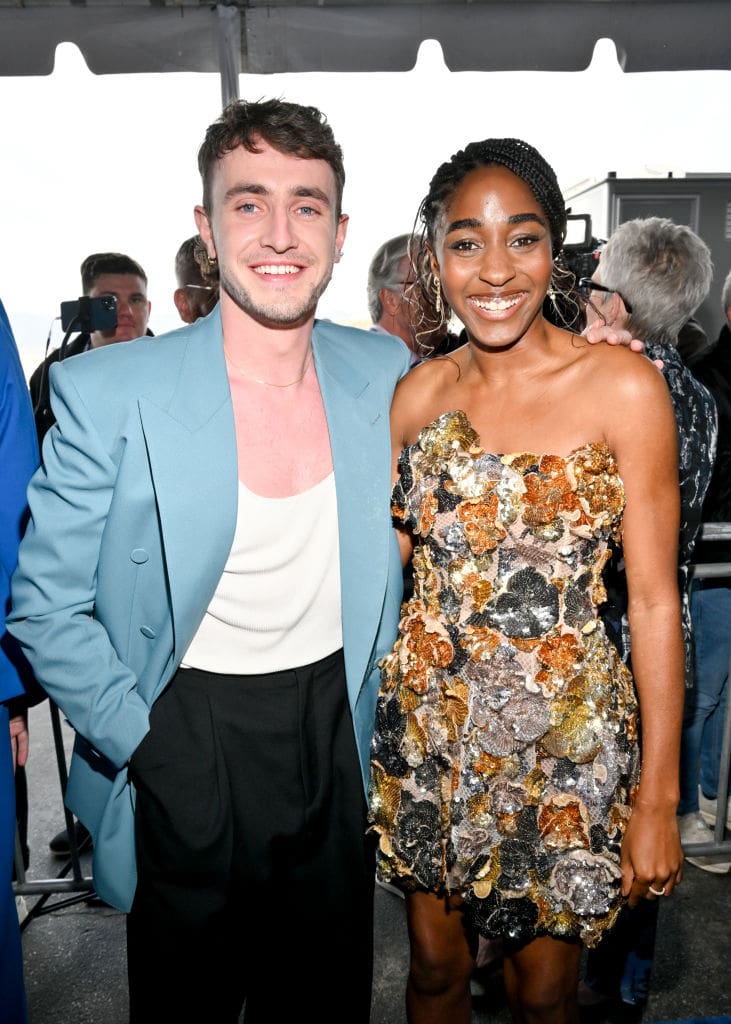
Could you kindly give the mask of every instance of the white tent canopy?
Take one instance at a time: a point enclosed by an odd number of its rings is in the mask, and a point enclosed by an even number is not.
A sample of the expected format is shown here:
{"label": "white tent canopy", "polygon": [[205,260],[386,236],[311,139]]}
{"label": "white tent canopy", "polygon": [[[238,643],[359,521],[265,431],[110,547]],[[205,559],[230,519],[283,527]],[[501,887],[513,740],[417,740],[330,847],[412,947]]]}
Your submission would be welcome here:
{"label": "white tent canopy", "polygon": [[238,96],[238,74],[319,71],[404,71],[413,68],[421,42],[432,38],[440,42],[447,67],[453,71],[545,70],[567,71],[587,68],[597,39],[612,38],[624,71],[731,69],[731,3],[727,0],[503,0],[396,0],[384,3],[359,0],[251,0],[219,5],[185,0],[0,0],[0,74],[14,76],[51,74],[58,43],[75,42],[92,72],[105,74],[184,71],[221,72],[223,101]]}

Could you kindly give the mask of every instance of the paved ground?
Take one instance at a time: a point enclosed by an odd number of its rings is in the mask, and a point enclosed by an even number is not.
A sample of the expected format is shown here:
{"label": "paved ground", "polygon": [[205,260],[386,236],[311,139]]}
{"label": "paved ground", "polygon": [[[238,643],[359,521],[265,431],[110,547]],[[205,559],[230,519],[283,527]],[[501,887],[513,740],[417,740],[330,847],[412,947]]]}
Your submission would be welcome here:
{"label": "paved ground", "polygon": [[[124,916],[93,899],[60,907],[66,896],[46,896],[39,913],[26,920],[23,936],[31,1024],[127,1024]],[[646,1023],[731,1014],[731,877],[703,872],[689,864],[683,884],[671,899],[662,902],[651,998],[641,1019]],[[34,709],[31,718],[31,758],[29,765],[31,864],[27,875],[28,880],[53,879],[64,865],[48,853],[48,841],[64,823],[48,705]],[[376,973],[371,1024],[406,1024],[402,999],[408,954],[402,900],[377,887],[376,891]],[[501,976],[498,967],[485,977],[485,995],[474,1000],[473,1024],[509,1024],[511,1019],[503,998]],[[616,1011],[594,1018],[593,1023],[629,1024],[631,1018]],[[90,858],[85,855],[81,862],[81,877],[90,874]],[[282,979],[286,983],[288,949],[283,947]],[[39,909],[39,897],[25,897],[28,907]],[[62,727],[67,740],[71,729]]]}

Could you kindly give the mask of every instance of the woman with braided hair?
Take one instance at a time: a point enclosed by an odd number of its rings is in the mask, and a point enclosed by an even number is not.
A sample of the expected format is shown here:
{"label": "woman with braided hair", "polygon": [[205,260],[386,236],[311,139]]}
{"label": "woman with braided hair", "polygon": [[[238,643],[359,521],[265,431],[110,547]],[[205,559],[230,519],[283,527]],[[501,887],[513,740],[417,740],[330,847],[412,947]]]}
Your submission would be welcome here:
{"label": "woman with braided hair", "polygon": [[[503,939],[505,991],[515,1020],[524,1024],[574,1024],[578,1021],[577,986],[582,945],[594,947],[625,904],[670,894],[683,875],[677,821],[679,743],[683,698],[683,653],[676,572],[679,505],[676,424],[666,385],[650,361],[562,330],[544,317],[544,301],[557,289],[556,259],[565,236],[566,212],[555,174],[540,154],[521,140],[498,139],[472,143],[439,168],[420,207],[419,284],[436,319],[452,310],[464,326],[467,343],[453,353],[421,363],[398,385],[392,409],[393,511],[404,558],[413,558],[414,593],[404,606],[396,645],[384,662],[372,750],[370,820],[379,840],[378,877],[405,892],[411,952],[406,999],[410,1024],[469,1024],[471,1011],[469,983],[479,937]],[[634,680],[607,636],[598,611],[605,597],[601,571],[620,543],[627,569]],[[642,753],[638,748],[639,710],[642,714]]]}

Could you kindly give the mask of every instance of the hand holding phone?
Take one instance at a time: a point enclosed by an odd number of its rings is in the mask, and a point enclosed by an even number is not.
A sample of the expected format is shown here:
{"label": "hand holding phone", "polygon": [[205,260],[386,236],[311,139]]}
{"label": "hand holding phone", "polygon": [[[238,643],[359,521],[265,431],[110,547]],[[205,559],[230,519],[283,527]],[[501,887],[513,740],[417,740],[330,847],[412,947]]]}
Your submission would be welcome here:
{"label": "hand holding phone", "polygon": [[62,329],[66,332],[78,331],[84,333],[91,333],[98,330],[113,329],[117,327],[117,301],[115,295],[103,295],[95,297],[83,296],[76,301],[61,302],[61,317]]}

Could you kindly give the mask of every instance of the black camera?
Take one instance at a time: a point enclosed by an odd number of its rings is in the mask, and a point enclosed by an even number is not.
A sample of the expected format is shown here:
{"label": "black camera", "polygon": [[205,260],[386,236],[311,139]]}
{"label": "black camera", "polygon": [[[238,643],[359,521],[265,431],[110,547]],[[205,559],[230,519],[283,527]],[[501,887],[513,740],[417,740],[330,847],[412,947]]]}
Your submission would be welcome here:
{"label": "black camera", "polygon": [[104,295],[96,297],[81,296],[78,300],[61,302],[61,317],[62,329],[68,333],[75,331],[90,333],[98,330],[115,329],[117,325],[117,301],[115,295]]}
{"label": "black camera", "polygon": [[582,214],[573,215],[569,213],[567,217],[567,234],[562,247],[556,259],[556,266],[559,271],[558,278],[558,287],[553,298],[544,301],[543,315],[548,321],[559,327],[580,333],[586,325],[576,286],[581,277],[590,277],[594,274],[605,242],[592,236],[592,223],[590,215]]}
{"label": "black camera", "polygon": [[564,268],[572,272],[577,282],[583,277],[591,277],[596,270],[605,241],[595,238],[592,233],[592,223],[591,216],[587,214],[569,214],[567,218],[567,235],[558,260]]}

